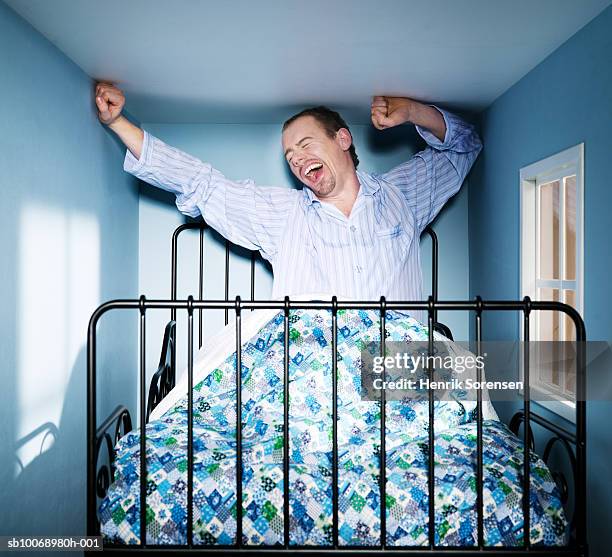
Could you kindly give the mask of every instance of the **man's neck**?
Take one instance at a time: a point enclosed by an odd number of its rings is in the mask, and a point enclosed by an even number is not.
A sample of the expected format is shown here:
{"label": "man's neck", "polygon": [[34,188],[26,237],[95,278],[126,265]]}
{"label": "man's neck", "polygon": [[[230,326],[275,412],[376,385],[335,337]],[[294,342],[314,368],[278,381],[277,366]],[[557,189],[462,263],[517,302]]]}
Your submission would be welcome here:
{"label": "man's neck", "polygon": [[360,184],[355,170],[342,181],[337,195],[331,196],[319,200],[332,204],[344,214],[347,218],[350,217],[351,212],[358,195],[360,187]]}

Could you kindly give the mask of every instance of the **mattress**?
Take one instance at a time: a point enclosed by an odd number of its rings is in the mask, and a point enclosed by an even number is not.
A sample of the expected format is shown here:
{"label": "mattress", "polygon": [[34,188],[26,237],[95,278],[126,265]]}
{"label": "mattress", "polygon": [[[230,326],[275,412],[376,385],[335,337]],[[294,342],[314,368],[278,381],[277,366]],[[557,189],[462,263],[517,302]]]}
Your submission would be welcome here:
{"label": "mattress", "polygon": [[[331,312],[324,310],[294,310],[290,312],[289,393],[289,545],[323,546],[332,544],[332,401]],[[283,411],[284,325],[283,314],[272,311],[244,319],[241,378],[242,389],[242,542],[247,545],[274,545],[284,543]],[[380,544],[380,403],[361,398],[361,359],[369,344],[380,340],[380,323],[377,311],[338,311],[338,539],[341,546],[368,546]],[[232,325],[222,332],[208,351],[195,358],[193,400],[193,543],[197,545],[226,545],[236,543],[236,444],[235,339]],[[428,414],[427,391],[421,397],[386,402],[386,541],[391,547],[428,545]],[[458,391],[451,400],[434,401],[435,541],[440,546],[474,546],[477,534],[476,491],[476,437],[475,404]],[[148,544],[187,544],[187,392],[184,378],[157,408],[146,427],[147,494],[146,535]],[[523,450],[521,441],[500,422],[484,392],[483,453],[484,542],[490,546],[515,546],[523,544],[522,488]],[[140,544],[140,430],[135,430],[121,438],[116,447],[116,477],[98,510],[105,543]],[[530,539],[532,544],[565,545],[568,540],[568,525],[555,483],[545,463],[533,451],[530,455]],[[427,340],[427,328],[403,312],[386,312],[386,341]],[[452,350],[462,350],[451,342]]]}

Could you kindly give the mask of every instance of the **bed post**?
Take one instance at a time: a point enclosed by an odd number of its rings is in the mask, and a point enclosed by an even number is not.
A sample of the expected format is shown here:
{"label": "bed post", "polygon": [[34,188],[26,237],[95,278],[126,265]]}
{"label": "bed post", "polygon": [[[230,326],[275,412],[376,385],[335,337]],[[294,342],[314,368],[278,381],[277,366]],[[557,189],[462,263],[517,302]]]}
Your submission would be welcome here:
{"label": "bed post", "polygon": [[[484,548],[484,523],[483,470],[483,423],[482,400],[482,393],[481,389],[477,389],[477,492],[477,542],[479,551]],[[476,336],[477,360],[481,358],[482,326],[482,313],[483,305],[481,296],[476,296],[476,307],[475,316]],[[482,368],[477,366],[477,380],[480,384],[482,380]]]}
{"label": "bed post", "polygon": [[575,495],[576,503],[576,540],[581,556],[586,556],[588,552],[587,541],[587,505],[586,501],[587,491],[587,463],[586,412],[586,334],[584,321],[574,308],[568,308],[572,311],[566,311],[574,322],[576,329],[577,362],[576,391],[576,442],[577,464],[576,472],[577,476],[577,492],[580,496]]}

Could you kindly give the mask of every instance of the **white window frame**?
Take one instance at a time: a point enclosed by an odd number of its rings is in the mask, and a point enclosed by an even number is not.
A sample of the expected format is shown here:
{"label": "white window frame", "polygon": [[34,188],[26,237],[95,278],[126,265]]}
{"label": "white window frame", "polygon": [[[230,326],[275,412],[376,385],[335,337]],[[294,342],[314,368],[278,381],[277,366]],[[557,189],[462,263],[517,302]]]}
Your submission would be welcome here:
{"label": "white window frame", "polygon": [[[520,283],[521,298],[528,295],[536,301],[538,287],[560,288],[560,301],[564,301],[562,295],[565,287],[576,291],[575,307],[584,320],[584,142],[522,168],[520,172]],[[536,211],[538,206],[538,191],[537,184],[548,183],[572,174],[576,174],[576,281],[553,279],[548,285],[541,278],[536,282],[538,271],[537,243],[536,239],[539,228],[539,215]],[[542,406],[570,421],[575,422],[575,402],[559,395],[558,400],[536,401]],[[535,374],[530,374],[530,387],[532,393],[542,392],[549,396],[555,396],[551,389],[540,382]],[[532,315],[531,321],[535,326],[530,327],[530,340],[539,340],[537,336],[540,312],[536,311]],[[565,269],[564,254],[561,249],[559,266],[562,278]],[[560,195],[560,214],[564,213],[565,195]],[[523,319],[519,320],[520,339],[523,339]],[[564,243],[565,227],[561,226],[560,241]],[[565,326],[565,319],[561,318],[561,331]],[[522,360],[520,366],[521,379],[523,377]]]}

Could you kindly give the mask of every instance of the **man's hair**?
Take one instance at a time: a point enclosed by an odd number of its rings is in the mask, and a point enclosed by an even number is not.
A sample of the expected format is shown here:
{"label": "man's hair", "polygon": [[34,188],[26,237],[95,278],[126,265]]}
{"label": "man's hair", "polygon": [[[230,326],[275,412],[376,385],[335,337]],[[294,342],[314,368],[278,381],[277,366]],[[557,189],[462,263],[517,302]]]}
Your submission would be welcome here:
{"label": "man's hair", "polygon": [[[326,133],[330,138],[334,139],[338,130],[345,127],[350,132],[349,127],[339,113],[325,106],[318,106],[306,109],[292,116],[283,124],[282,131],[285,131],[289,125],[299,118],[307,116],[311,116],[316,119],[319,124],[323,127]],[[357,168],[359,161],[354,144],[352,141],[349,151],[355,167]]]}

